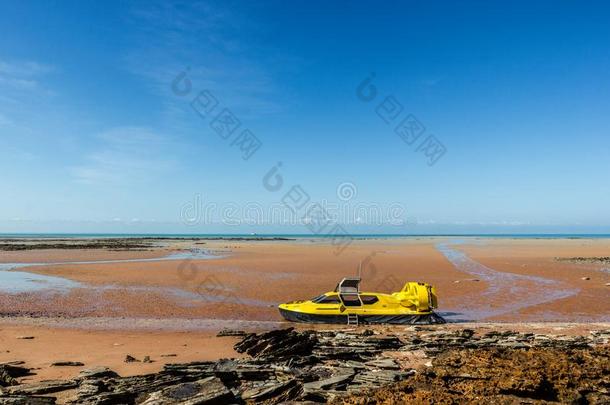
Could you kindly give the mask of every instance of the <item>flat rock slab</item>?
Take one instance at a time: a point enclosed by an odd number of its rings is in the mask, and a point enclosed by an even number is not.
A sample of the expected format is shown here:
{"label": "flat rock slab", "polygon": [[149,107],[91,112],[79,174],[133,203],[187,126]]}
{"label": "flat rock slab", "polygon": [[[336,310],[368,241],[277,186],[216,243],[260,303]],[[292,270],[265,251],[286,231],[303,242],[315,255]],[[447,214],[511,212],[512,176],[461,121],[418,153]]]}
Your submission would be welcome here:
{"label": "flat rock slab", "polygon": [[119,377],[119,375],[108,367],[96,367],[90,369],[82,370],[79,374],[77,378],[80,379],[91,379],[108,378],[112,378]]}
{"label": "flat rock slab", "polygon": [[243,337],[247,335],[247,333],[246,332],[241,330],[223,329],[217,335],[217,337]]}
{"label": "flat rock slab", "polygon": [[63,391],[78,387],[78,382],[71,380],[50,380],[48,381],[43,381],[38,383],[26,384],[4,388],[2,392],[12,395],[39,395]]}
{"label": "flat rock slab", "polygon": [[259,402],[271,399],[275,399],[279,402],[283,402],[282,399],[286,400],[294,397],[294,393],[301,390],[300,384],[298,384],[296,380],[290,380],[285,382],[274,384],[270,386],[264,386],[257,389],[252,389],[244,391],[241,396],[242,399],[248,401]]}
{"label": "flat rock slab", "polygon": [[52,367],[79,367],[84,366],[84,363],[80,362],[72,361],[59,361],[51,364]]}
{"label": "flat rock slab", "polygon": [[397,362],[392,359],[378,359],[376,360],[372,360],[365,363],[368,366],[384,369],[399,370],[400,366]]}
{"label": "flat rock slab", "polygon": [[166,405],[175,404],[192,405],[217,404],[230,403],[235,401],[235,397],[224,385],[221,380],[215,377],[210,377],[198,381],[180,384],[165,388],[149,395],[142,405]]}
{"label": "flat rock slab", "polygon": [[14,396],[8,396],[0,397],[0,405],[42,405],[55,404],[56,402],[55,398],[51,397],[30,396],[20,395],[16,395]]}
{"label": "flat rock slab", "polygon": [[355,374],[355,370],[350,373],[341,374],[325,379],[317,381],[306,383],[303,386],[305,392],[312,391],[324,390],[329,389],[334,389],[340,386],[346,385],[352,379]]}

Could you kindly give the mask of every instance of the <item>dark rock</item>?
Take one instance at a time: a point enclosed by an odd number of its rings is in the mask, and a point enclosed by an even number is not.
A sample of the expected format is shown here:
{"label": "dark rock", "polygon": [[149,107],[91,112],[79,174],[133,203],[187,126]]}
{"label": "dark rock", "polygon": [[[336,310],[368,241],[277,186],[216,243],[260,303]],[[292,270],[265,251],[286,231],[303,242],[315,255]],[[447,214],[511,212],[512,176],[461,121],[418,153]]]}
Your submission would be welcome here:
{"label": "dark rock", "polygon": [[242,337],[247,335],[247,333],[246,332],[241,330],[223,329],[217,335],[217,337]]}
{"label": "dark rock", "polygon": [[400,366],[395,360],[391,359],[379,359],[375,360],[372,360],[365,363],[368,367],[369,366],[377,368],[386,369],[396,370],[400,369]]}
{"label": "dark rock", "polygon": [[295,380],[290,380],[288,381],[261,387],[257,389],[253,389],[244,391],[241,396],[242,399],[248,401],[260,402],[268,400],[272,398],[274,399],[274,403],[278,403],[295,399],[302,391],[302,386]]}
{"label": "dark rock", "polygon": [[0,405],[43,405],[54,404],[56,403],[56,399],[52,397],[33,396],[17,395],[12,395],[8,396],[0,396]]}
{"label": "dark rock", "polygon": [[233,346],[238,353],[246,353],[251,356],[257,358],[270,358],[276,360],[286,360],[292,357],[297,357],[310,354],[317,341],[316,334],[310,331],[300,332],[295,332],[293,327],[288,329],[276,330],[260,334],[249,334],[240,342]]}
{"label": "dark rock", "polygon": [[25,376],[32,374],[31,373],[29,368],[22,367],[17,364],[23,364],[23,362],[13,362],[11,363],[4,363],[0,364],[0,387],[12,386],[18,384],[17,378]]}
{"label": "dark rock", "polygon": [[214,368],[217,362],[191,362],[193,363],[175,364],[168,364],[164,365],[163,372],[170,375],[177,376],[191,376],[195,379],[202,379],[214,375]]}
{"label": "dark rock", "polygon": [[475,331],[471,329],[464,329],[460,331],[459,330],[457,334],[462,337],[468,339],[472,338],[475,334]]}
{"label": "dark rock", "polygon": [[64,391],[68,389],[76,388],[79,384],[75,381],[71,380],[50,380],[37,383],[25,384],[3,388],[3,392],[13,395],[40,395],[57,392]]}
{"label": "dark rock", "polygon": [[138,362],[140,361],[136,359],[136,358],[130,355],[126,355],[125,359],[124,360],[125,363]]}
{"label": "dark rock", "polygon": [[[6,366],[4,365],[11,366],[21,366],[25,364],[25,362],[23,361],[11,361],[9,362],[4,362],[0,363],[0,366]],[[9,352],[8,350],[7,353]]]}
{"label": "dark rock", "polygon": [[127,391],[119,391],[115,392],[102,392],[97,395],[88,397],[79,397],[77,401],[72,402],[81,405],[102,405],[135,404],[136,402],[137,395],[131,392]]}
{"label": "dark rock", "polygon": [[79,373],[78,378],[81,379],[92,379],[107,378],[111,378],[120,377],[117,373],[110,369],[106,367],[97,367],[89,369],[83,370]]}
{"label": "dark rock", "polygon": [[60,362],[55,362],[51,364],[51,366],[56,367],[77,367],[84,366],[84,363],[80,362],[70,361],[58,361]]}
{"label": "dark rock", "polygon": [[195,381],[196,377],[191,379],[184,377],[168,375],[162,372],[160,373],[137,376],[112,378],[93,380],[85,380],[81,383],[81,387],[86,384],[84,388],[78,391],[78,397],[75,402],[81,404],[132,404],[143,401],[149,394],[163,389],[167,387],[187,382]]}
{"label": "dark rock", "polygon": [[[77,388],[73,402],[80,404],[160,404],[239,403],[243,402],[275,404],[290,401],[340,401],[347,396],[370,390],[359,403],[404,402],[410,393],[434,388],[431,403],[461,403],[464,395],[473,394],[472,398],[491,398],[488,403],[509,403],[517,397],[529,403],[541,400],[578,403],[606,403],[608,398],[607,385],[608,354],[607,347],[610,331],[596,331],[585,337],[517,333],[512,331],[494,332],[478,335],[471,329],[453,330],[414,327],[400,332],[398,336],[385,336],[364,331],[296,331],[292,328],[245,336],[235,346],[237,351],[249,354],[249,358],[165,365],[160,372],[140,376],[121,377],[108,368],[83,370],[75,380],[16,385],[15,376],[26,375],[30,371],[16,363],[0,363],[0,370],[4,370],[7,387],[1,389],[1,400],[20,401],[23,395],[34,396]],[[404,352],[416,351],[430,363],[419,373],[401,367]],[[371,399],[381,388],[405,383],[407,388],[387,398]],[[561,364],[553,363],[548,353],[560,353]],[[409,397],[411,402],[418,403],[420,397]],[[417,385],[409,385],[411,380],[417,380]],[[532,365],[541,371],[531,372]],[[594,351],[594,346],[607,348]]]}
{"label": "dark rock", "polygon": [[198,381],[179,384],[162,389],[149,395],[142,405],[167,405],[174,404],[195,405],[231,403],[235,401],[235,397],[217,377],[209,377]]}
{"label": "dark rock", "polygon": [[413,371],[405,372],[390,370],[381,370],[377,371],[365,371],[356,375],[348,388],[349,391],[359,390],[378,387],[399,381],[414,373]]}
{"label": "dark rock", "polygon": [[353,370],[343,372],[343,373],[322,380],[310,382],[303,385],[304,392],[306,393],[314,391],[326,390],[331,389],[338,389],[345,388],[355,375],[355,371]]}
{"label": "dark rock", "polygon": [[88,380],[80,383],[77,393],[77,397],[88,397],[99,394],[105,391],[106,386],[102,380]]}
{"label": "dark rock", "polygon": [[8,373],[4,370],[0,368],[0,387],[5,387],[9,386],[18,385],[18,381],[14,378]]}

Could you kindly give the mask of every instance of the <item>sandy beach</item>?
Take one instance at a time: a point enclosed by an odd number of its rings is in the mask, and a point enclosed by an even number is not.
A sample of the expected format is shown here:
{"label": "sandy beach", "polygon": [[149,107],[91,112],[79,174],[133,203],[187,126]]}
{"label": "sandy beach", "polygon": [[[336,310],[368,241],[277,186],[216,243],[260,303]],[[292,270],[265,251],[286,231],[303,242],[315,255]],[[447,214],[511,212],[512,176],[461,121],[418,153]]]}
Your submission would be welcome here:
{"label": "sandy beach", "polygon": [[[457,320],[518,321],[609,321],[610,311],[608,264],[575,262],[558,258],[605,257],[610,250],[610,239],[497,239],[398,238],[390,239],[355,240],[342,254],[336,255],[329,241],[310,239],[291,241],[211,241],[205,242],[171,241],[144,252],[73,251],[69,250],[0,252],[0,261],[4,263],[65,263],[40,265],[10,270],[66,279],[75,283],[65,290],[42,289],[5,294],[0,297],[0,306],[4,315],[31,315],[77,317],[88,316],[155,317],[281,321],[276,305],[290,300],[310,298],[333,289],[343,276],[356,276],[362,262],[362,290],[389,292],[399,290],[406,281],[425,281],[437,287],[440,300],[440,311]],[[205,259],[187,256],[191,248],[205,251]],[[188,253],[176,260],[162,260],[176,252]]]}
{"label": "sandy beach", "polygon": [[[125,251],[65,249],[0,251],[0,261],[5,267],[9,264],[29,264],[1,272],[24,275],[13,291],[4,290],[0,296],[0,344],[0,362],[21,361],[38,370],[34,380],[68,377],[87,367],[105,365],[127,376],[157,371],[166,363],[236,357],[233,338],[217,338],[215,333],[224,328],[260,331],[291,326],[280,318],[276,308],[278,303],[296,299],[306,299],[332,289],[342,277],[357,275],[360,264],[364,291],[397,291],[405,281],[424,281],[437,286],[440,302],[439,312],[451,322],[466,322],[474,328],[506,324],[506,328],[531,330],[558,327],[562,330],[585,334],[610,322],[610,274],[605,263],[574,261],[576,257],[596,258],[608,256],[610,239],[414,238],[401,238],[356,240],[338,256],[328,239],[303,239],[284,241],[181,240],[157,241],[146,251]],[[49,367],[54,361],[81,361],[85,367]],[[150,356],[152,363],[123,363],[127,353],[139,359]],[[52,277],[52,288],[45,288],[45,279],[37,280],[37,276]]]}

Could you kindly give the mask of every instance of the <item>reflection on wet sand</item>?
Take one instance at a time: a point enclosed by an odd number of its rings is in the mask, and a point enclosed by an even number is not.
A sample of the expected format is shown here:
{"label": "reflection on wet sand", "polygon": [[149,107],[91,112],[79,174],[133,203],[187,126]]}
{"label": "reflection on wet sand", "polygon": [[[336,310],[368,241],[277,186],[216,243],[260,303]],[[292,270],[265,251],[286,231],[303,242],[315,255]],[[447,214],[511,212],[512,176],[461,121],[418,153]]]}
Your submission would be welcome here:
{"label": "reflection on wet sand", "polygon": [[461,245],[461,241],[440,243],[435,246],[457,269],[473,276],[487,284],[487,289],[476,296],[464,296],[462,305],[458,308],[451,308],[457,312],[448,317],[451,318],[457,316],[471,320],[480,320],[508,313],[515,313],[522,309],[572,296],[578,294],[579,289],[566,287],[562,282],[537,276],[515,274],[498,271],[477,262],[455,247]]}
{"label": "reflection on wet sand", "polygon": [[[164,257],[156,258],[131,259],[111,260],[83,261],[73,261],[38,263],[0,263],[0,292],[12,294],[32,292],[40,292],[46,290],[52,290],[56,292],[66,292],[72,288],[83,287],[80,283],[61,277],[49,276],[14,270],[33,267],[63,265],[75,265],[125,263],[151,262],[173,260],[196,260],[213,259],[223,257],[209,251],[198,249],[193,249],[183,252],[174,252]],[[112,288],[112,286],[108,286],[104,288]]]}

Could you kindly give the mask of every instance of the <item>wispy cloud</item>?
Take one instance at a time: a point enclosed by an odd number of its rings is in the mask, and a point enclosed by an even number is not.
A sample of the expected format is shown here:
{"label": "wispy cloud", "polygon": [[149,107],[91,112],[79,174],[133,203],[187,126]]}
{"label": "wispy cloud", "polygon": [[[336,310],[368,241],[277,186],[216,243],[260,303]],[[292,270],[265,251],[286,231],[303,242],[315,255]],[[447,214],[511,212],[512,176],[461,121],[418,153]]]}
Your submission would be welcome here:
{"label": "wispy cloud", "polygon": [[33,109],[54,93],[45,83],[45,79],[50,73],[54,71],[54,68],[48,65],[32,61],[12,61],[0,60],[0,126],[16,128],[29,128],[29,123],[26,117]]}
{"label": "wispy cloud", "polygon": [[80,183],[89,184],[127,185],[135,182],[147,182],[175,167],[175,162],[167,156],[167,150],[171,143],[170,138],[141,127],[118,127],[99,134],[95,137],[98,142],[96,150],[86,156],[85,163],[72,168],[71,172],[75,180]]}
{"label": "wispy cloud", "polygon": [[5,90],[10,89],[26,91],[41,89],[40,82],[41,77],[53,71],[51,66],[32,61],[16,62],[0,61],[0,86]]}
{"label": "wispy cloud", "polygon": [[[196,89],[209,89],[221,98],[225,104],[243,114],[257,116],[278,112],[281,108],[274,96],[274,82],[268,68],[251,55],[257,50],[256,40],[249,34],[258,30],[252,20],[223,4],[212,5],[208,2],[149,2],[144,6],[134,9],[132,15],[133,23],[140,27],[140,33],[135,40],[135,46],[126,58],[130,71],[146,79],[155,93],[165,97],[167,115],[176,114],[175,97],[170,91],[170,84],[177,74],[189,67],[190,77]],[[244,37],[248,39],[247,47],[243,42]]]}
{"label": "wispy cloud", "polygon": [[[507,220],[483,221],[448,221],[444,220],[424,219],[415,219],[412,223],[419,225],[431,225],[454,226],[520,226],[535,225],[529,221]],[[536,223],[540,225],[544,223]]]}

